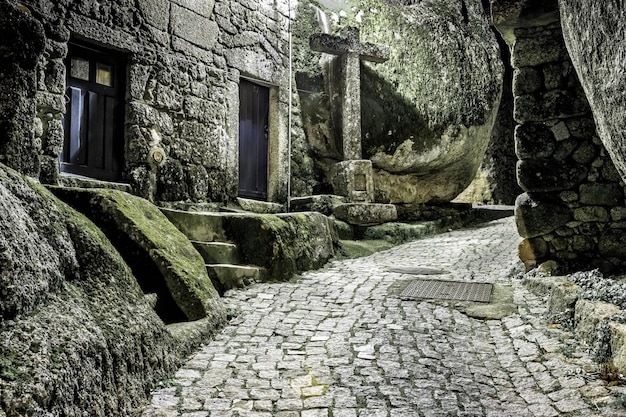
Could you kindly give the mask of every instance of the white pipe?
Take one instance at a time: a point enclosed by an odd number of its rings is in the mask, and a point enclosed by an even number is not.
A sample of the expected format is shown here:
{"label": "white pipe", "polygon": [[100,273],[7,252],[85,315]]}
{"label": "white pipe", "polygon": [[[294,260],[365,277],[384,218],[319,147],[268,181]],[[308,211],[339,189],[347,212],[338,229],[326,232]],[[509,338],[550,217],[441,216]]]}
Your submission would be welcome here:
{"label": "white pipe", "polygon": [[287,203],[287,212],[291,212],[291,165],[292,143],[292,99],[293,91],[292,80],[293,76],[292,59],[292,34],[291,15],[292,11],[291,4],[291,0],[288,0],[288,23],[289,63],[288,70],[289,74],[288,89],[288,162]]}

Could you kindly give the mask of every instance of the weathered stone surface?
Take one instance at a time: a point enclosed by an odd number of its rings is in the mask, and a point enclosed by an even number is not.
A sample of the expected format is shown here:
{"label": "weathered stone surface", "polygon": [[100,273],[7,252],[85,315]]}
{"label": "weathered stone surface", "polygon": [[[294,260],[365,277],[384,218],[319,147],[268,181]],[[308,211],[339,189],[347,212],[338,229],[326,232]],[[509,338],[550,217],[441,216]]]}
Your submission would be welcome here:
{"label": "weathered stone surface", "polygon": [[610,336],[610,350],[612,353],[612,360],[613,364],[618,371],[618,372],[622,373],[626,372],[626,324],[614,322],[609,322]]}
{"label": "weathered stone surface", "polygon": [[548,198],[541,198],[524,193],[517,198],[515,212],[516,222],[520,235],[525,238],[530,238],[544,235],[555,230],[564,225],[572,219],[571,211],[562,203],[556,200]]}
{"label": "weathered stone surface", "polygon": [[[370,67],[364,66],[362,72],[362,136],[363,158],[372,160],[375,171],[376,201],[398,203],[410,202],[449,201],[466,188],[474,177],[484,155],[498,108],[502,71],[498,45],[490,29],[480,1],[445,1],[421,2],[408,6],[381,0],[356,1],[357,10],[361,9],[360,20],[361,37],[364,41],[391,46],[390,60],[385,63]],[[309,141],[315,153],[329,155],[328,144],[338,145],[333,133],[332,122],[323,130],[317,116],[322,113],[317,111],[313,114],[304,114]],[[420,182],[414,187],[396,187],[401,182]],[[331,68],[324,76],[331,77],[335,74]]]}
{"label": "weathered stone surface", "polygon": [[544,259],[548,255],[549,251],[547,244],[542,238],[535,238],[531,239],[524,239],[520,244],[518,248],[519,259],[523,262],[527,271],[537,266],[540,260]]}
{"label": "weathered stone surface", "polygon": [[23,173],[36,177],[39,175],[39,157],[41,149],[40,137],[36,136],[33,130],[36,113],[36,104],[34,100],[36,89],[36,64],[45,47],[44,27],[30,15],[20,10],[9,2],[1,2],[0,7],[0,161]]}
{"label": "weathered stone surface", "polygon": [[175,321],[196,320],[207,316],[212,317],[216,327],[220,326],[225,320],[225,311],[217,293],[208,276],[203,259],[190,242],[156,207],[144,199],[113,190],[95,190],[55,189],[55,193],[89,217],[101,227],[124,256],[145,292],[156,292],[160,298],[156,310],[164,321]]}
{"label": "weathered stone surface", "polygon": [[542,159],[551,157],[556,147],[554,135],[551,129],[543,123],[526,123],[515,126],[516,153],[519,159]]}
{"label": "weathered stone surface", "polygon": [[518,180],[519,184],[524,191],[531,192],[549,192],[560,191],[572,188],[581,183],[587,176],[587,168],[573,163],[562,163],[557,161],[533,160],[523,160],[518,162],[517,166]]}
{"label": "weathered stone surface", "polygon": [[321,267],[325,263],[334,255],[334,248],[337,238],[332,221],[322,214],[310,212],[306,213],[282,214],[277,215],[265,214],[241,214],[225,215],[223,219],[226,234],[230,240],[235,241],[240,249],[243,262],[250,264],[261,266],[268,270],[268,280],[288,280],[297,272]]}
{"label": "weathered stone surface", "polygon": [[577,285],[566,279],[559,280],[552,286],[548,301],[548,306],[550,312],[557,313],[567,313],[573,316],[576,303],[582,294],[581,288]]}
{"label": "weathered stone surface", "polygon": [[588,183],[580,185],[580,202],[584,204],[616,207],[624,206],[624,192],[623,187],[616,183]]}
{"label": "weathered stone surface", "polygon": [[333,171],[334,173],[332,183],[335,194],[346,197],[347,201],[352,202],[361,202],[370,203],[374,202],[374,186],[372,166],[372,162],[368,160],[347,160],[336,164]]}
{"label": "weathered stone surface", "polygon": [[395,205],[389,204],[365,203],[348,203],[339,205],[334,208],[334,214],[337,218],[350,224],[362,226],[369,226],[397,220],[397,213]]}
{"label": "weathered stone surface", "polygon": [[626,256],[626,232],[622,229],[616,229],[614,230],[607,230],[599,237],[598,247],[600,255],[608,257],[613,257],[622,258]]}
{"label": "weathered stone surface", "polygon": [[599,136],[616,165],[623,179],[626,179],[626,133],[623,128],[626,122],[626,115],[623,111],[626,82],[624,75],[626,71],[626,45],[621,40],[626,38],[626,23],[623,18],[623,8],[621,2],[609,1],[589,3],[581,0],[559,0],[564,37],[572,60],[586,93],[597,124]]}
{"label": "weathered stone surface", "polygon": [[598,206],[586,206],[574,209],[573,214],[575,220],[583,222],[609,222],[609,214],[606,208]]}
{"label": "weathered stone surface", "polygon": [[600,301],[592,301],[581,298],[576,302],[574,320],[577,336],[582,339],[590,345],[595,341],[597,325],[602,321],[616,314],[621,311],[620,308],[613,304]]}
{"label": "weathered stone surface", "polygon": [[288,280],[297,272],[320,267],[334,255],[334,245],[338,238],[332,220],[319,213],[267,214],[213,212],[191,212],[169,209],[162,209],[163,213],[182,231],[192,240],[209,242],[218,241],[236,243],[239,249],[240,260],[243,264],[260,266],[266,268],[269,280]]}
{"label": "weathered stone surface", "polygon": [[284,205],[280,204],[248,199],[238,197],[237,202],[241,207],[244,210],[256,213],[261,213],[272,214],[279,213],[284,211]]}
{"label": "weathered stone surface", "polygon": [[313,196],[291,198],[291,211],[316,211],[328,216],[332,214],[335,206],[346,202],[346,198],[342,196],[330,195],[311,195]]}
{"label": "weathered stone surface", "polygon": [[126,416],[135,412],[155,383],[172,373],[177,363],[173,339],[147,303],[129,268],[101,231],[85,217],[57,199],[40,185],[28,182],[15,172],[0,165],[0,283],[0,373],[1,408],[8,415],[63,415]]}

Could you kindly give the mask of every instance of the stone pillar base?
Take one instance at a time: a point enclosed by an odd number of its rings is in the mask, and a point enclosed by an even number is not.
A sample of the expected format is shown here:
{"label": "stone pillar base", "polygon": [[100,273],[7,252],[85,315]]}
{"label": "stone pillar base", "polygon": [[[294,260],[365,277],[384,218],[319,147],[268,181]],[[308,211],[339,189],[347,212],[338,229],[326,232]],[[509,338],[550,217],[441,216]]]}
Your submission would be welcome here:
{"label": "stone pillar base", "polygon": [[374,202],[374,189],[372,164],[370,160],[348,160],[340,162],[335,165],[335,173],[332,182],[335,194],[347,197],[348,202],[363,202],[370,203]]}

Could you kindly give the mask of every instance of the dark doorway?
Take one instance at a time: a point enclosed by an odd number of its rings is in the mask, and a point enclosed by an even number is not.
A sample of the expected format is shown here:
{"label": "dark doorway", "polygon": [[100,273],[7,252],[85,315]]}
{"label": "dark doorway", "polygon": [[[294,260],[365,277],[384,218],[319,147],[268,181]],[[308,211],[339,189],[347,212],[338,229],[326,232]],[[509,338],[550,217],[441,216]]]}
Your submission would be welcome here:
{"label": "dark doorway", "polygon": [[268,159],[269,105],[269,88],[254,83],[247,80],[241,79],[239,94],[240,101],[239,136],[239,196],[267,200]]}
{"label": "dark doorway", "polygon": [[123,137],[125,77],[125,61],[123,56],[84,45],[70,43],[67,64],[67,87],[66,94],[68,101],[65,119],[65,137],[63,151],[61,155],[61,172],[75,174],[103,180],[120,180],[123,163],[124,141]]}

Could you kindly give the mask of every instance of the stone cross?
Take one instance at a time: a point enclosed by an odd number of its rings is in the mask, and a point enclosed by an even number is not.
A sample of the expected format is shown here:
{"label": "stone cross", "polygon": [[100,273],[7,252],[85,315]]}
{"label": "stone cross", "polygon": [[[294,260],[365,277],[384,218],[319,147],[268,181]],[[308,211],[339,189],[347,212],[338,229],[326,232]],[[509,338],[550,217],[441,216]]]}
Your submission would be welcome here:
{"label": "stone cross", "polygon": [[381,63],[389,59],[389,47],[384,45],[361,42],[359,29],[355,27],[346,27],[341,33],[342,37],[323,33],[315,34],[310,37],[310,47],[314,51],[337,55],[341,58],[343,72],[341,105],[342,123],[341,129],[343,148],[343,160],[358,160],[362,159],[361,139],[360,60]]}

